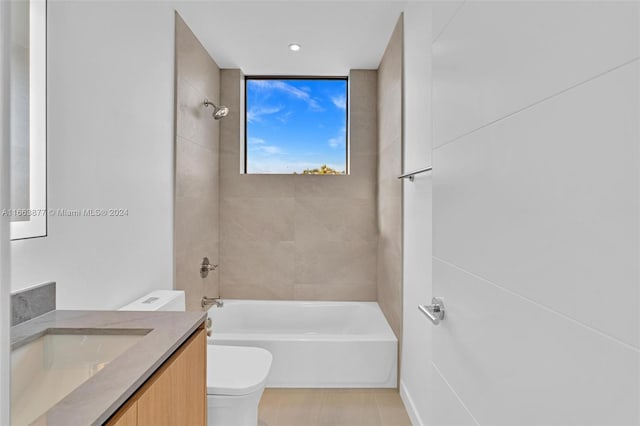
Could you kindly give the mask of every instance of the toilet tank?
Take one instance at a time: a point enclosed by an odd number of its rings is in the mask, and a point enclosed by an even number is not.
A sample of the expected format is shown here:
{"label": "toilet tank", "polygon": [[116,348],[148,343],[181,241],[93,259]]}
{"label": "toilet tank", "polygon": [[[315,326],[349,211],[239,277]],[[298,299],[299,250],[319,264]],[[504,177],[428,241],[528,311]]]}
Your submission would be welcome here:
{"label": "toilet tank", "polygon": [[186,309],[185,291],[167,290],[156,290],[118,309],[124,311],[185,311]]}

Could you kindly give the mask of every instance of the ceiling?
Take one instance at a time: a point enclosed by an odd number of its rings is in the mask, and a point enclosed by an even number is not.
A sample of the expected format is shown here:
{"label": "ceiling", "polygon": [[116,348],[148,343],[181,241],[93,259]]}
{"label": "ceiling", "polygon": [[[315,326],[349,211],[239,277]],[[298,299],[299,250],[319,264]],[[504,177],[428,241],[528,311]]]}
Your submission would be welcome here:
{"label": "ceiling", "polygon": [[[354,0],[332,1],[245,1],[241,0],[229,1],[209,0],[205,1],[180,1],[175,3],[176,9],[220,67],[225,68],[241,68],[246,75],[274,75],[339,76],[348,75],[349,69],[376,69],[395,25],[407,1],[364,1]],[[298,52],[291,52],[287,45],[293,42],[299,43],[303,48]]]}

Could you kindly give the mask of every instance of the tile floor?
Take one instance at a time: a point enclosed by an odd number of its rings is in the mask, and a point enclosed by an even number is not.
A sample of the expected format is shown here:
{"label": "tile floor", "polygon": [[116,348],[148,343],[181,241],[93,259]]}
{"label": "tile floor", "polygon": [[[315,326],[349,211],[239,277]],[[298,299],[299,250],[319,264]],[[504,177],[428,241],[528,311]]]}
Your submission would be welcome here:
{"label": "tile floor", "polygon": [[262,397],[259,407],[259,426],[412,426],[397,390],[393,389],[266,389]]}

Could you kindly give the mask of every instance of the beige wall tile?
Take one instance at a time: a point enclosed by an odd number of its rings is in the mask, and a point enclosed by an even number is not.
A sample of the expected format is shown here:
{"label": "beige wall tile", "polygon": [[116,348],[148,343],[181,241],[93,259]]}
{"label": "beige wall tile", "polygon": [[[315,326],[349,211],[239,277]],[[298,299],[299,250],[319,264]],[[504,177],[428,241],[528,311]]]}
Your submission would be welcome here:
{"label": "beige wall tile", "polygon": [[176,135],[191,141],[198,139],[197,135],[199,122],[205,116],[206,112],[204,107],[201,103],[200,94],[184,77],[176,76],[176,125]]}
{"label": "beige wall tile", "polygon": [[394,256],[394,262],[398,263],[397,258],[402,258],[402,210],[401,206],[402,200],[399,196],[397,197],[391,197],[385,201],[385,205],[380,207],[378,214],[379,229],[385,230],[379,237],[379,246],[382,247],[389,245],[395,250]]}
{"label": "beige wall tile", "polygon": [[234,104],[228,105],[226,102],[224,105],[230,108],[229,114],[220,124],[221,140],[225,142],[220,145],[220,152],[223,154],[234,154],[239,157],[241,147],[244,143],[238,130],[233,127],[241,125],[239,118],[237,116],[238,112],[237,111],[238,106]]}
{"label": "beige wall tile", "polygon": [[329,198],[321,197],[296,197],[295,202],[295,243],[311,243],[321,241],[348,242],[377,242],[377,227],[375,209],[376,209],[375,200],[365,199],[333,197]]}
{"label": "beige wall tile", "polygon": [[295,248],[295,282],[299,284],[313,284],[317,283],[336,284],[343,284],[369,282],[375,282],[376,274],[377,242],[314,242],[296,243]]}
{"label": "beige wall tile", "polygon": [[389,83],[401,81],[402,77],[403,36],[403,19],[401,15],[390,38],[381,61],[378,69],[379,85],[380,89],[380,81],[384,80],[382,87]]}
{"label": "beige wall tile", "polygon": [[377,291],[375,283],[368,283],[328,284],[324,283],[318,284],[298,284],[294,285],[294,294],[293,298],[296,300],[313,300],[336,301],[377,301]]}
{"label": "beige wall tile", "polygon": [[225,281],[220,286],[220,291],[224,298],[235,299],[270,300],[293,300],[293,285],[289,283],[283,283],[279,281],[273,282],[266,280],[261,280],[260,284],[248,285]]}
{"label": "beige wall tile", "polygon": [[396,26],[385,51],[378,72],[378,154],[378,228],[379,232],[377,258],[377,297],[382,310],[399,340],[399,347],[401,347],[402,329],[402,183],[396,178],[402,171],[403,136],[402,131],[402,48],[402,16]]}
{"label": "beige wall tile", "polygon": [[236,243],[243,241],[260,241],[264,242],[271,241],[294,241],[294,198],[266,197],[234,197],[223,199],[221,205],[221,219],[224,225],[221,229],[221,237],[223,241],[232,241]]}
{"label": "beige wall tile", "polygon": [[295,191],[296,197],[337,197],[354,198],[375,199],[376,195],[376,189],[375,182],[366,177],[350,176],[331,176],[309,175],[294,175]]}
{"label": "beige wall tile", "polygon": [[366,118],[368,120],[373,119],[375,128],[377,105],[377,94],[378,74],[378,70],[357,70],[355,69],[350,71],[350,85],[349,90],[350,100],[350,114],[365,111],[367,116],[372,118]]}
{"label": "beige wall tile", "polygon": [[217,150],[211,150],[178,136],[177,138],[176,157],[176,196],[205,197],[211,197],[216,200],[219,189],[217,185],[212,185],[218,178],[218,155]]}
{"label": "beige wall tile", "polygon": [[211,115],[211,109],[205,109],[203,102],[205,98],[217,102],[219,98],[219,69],[182,19],[176,13],[176,142],[174,226],[175,288],[185,290],[188,310],[201,310],[200,301],[203,295],[214,297],[219,294],[219,278],[217,270],[204,279],[200,277],[198,265],[206,255],[214,265],[219,263],[219,124]]}
{"label": "beige wall tile", "polygon": [[[260,286],[269,283],[276,283],[280,285],[292,285],[294,281],[294,263],[295,255],[293,242],[240,241],[225,241],[222,245],[221,255],[220,278],[223,284],[222,289],[227,289],[233,285],[247,285]],[[224,298],[230,296],[223,294]]]}
{"label": "beige wall tile", "polygon": [[175,288],[178,290],[185,290],[187,310],[199,310],[199,298],[198,296],[204,292],[204,284],[202,280],[195,270],[190,267],[186,253],[184,256],[177,256],[175,270],[176,275]]}
{"label": "beige wall tile", "polygon": [[198,197],[176,197],[175,200],[175,238],[176,252],[189,245],[200,244],[205,241],[219,241],[218,226],[217,227],[218,213],[217,204],[215,200],[204,200]]}
{"label": "beige wall tile", "polygon": [[377,81],[377,71],[373,70],[352,70],[350,73],[349,114],[350,152],[351,156],[356,155],[377,154],[378,138],[377,130],[378,126]]}
{"label": "beige wall tile", "polygon": [[[393,265],[385,264],[384,267],[378,267],[378,273],[379,279],[385,281],[385,285],[379,285],[377,289],[377,295],[380,306],[391,327],[399,341],[402,339],[402,311],[401,307],[402,301],[402,280],[391,270],[395,268]],[[382,251],[378,256],[383,256]]]}
{"label": "beige wall tile", "polygon": [[176,60],[179,67],[178,72],[179,76],[188,80],[200,92],[209,97],[213,101],[219,101],[219,90],[220,72],[219,68],[215,62],[208,54],[202,45],[179,15],[176,12],[175,25]]}
{"label": "beige wall tile", "polygon": [[379,190],[379,210],[389,209],[391,207],[402,209],[402,204],[398,205],[398,199],[401,200],[402,192],[402,185],[403,181],[397,179],[398,174],[393,176],[384,178],[380,178],[378,192]]}
{"label": "beige wall tile", "polygon": [[178,124],[176,128],[176,135],[197,143],[217,153],[219,149],[219,121],[212,118],[212,107],[205,108],[203,100],[211,98],[197,89],[188,81],[184,77],[178,76],[176,97],[177,101],[176,119]]}
{"label": "beige wall tile", "polygon": [[[377,158],[377,72],[364,70],[351,73],[352,119],[351,150],[352,176],[250,175],[241,174],[241,116],[231,114],[221,124],[221,151],[220,160],[221,182],[221,260],[220,285],[222,297],[334,300],[373,300],[376,292],[377,218],[376,200]],[[241,112],[242,73],[238,70],[222,70],[221,75],[221,99],[231,110]]]}
{"label": "beige wall tile", "polygon": [[377,152],[373,154],[352,154],[350,158],[350,176],[356,178],[364,178],[367,182],[373,181],[377,178],[378,168],[378,157]]}
{"label": "beige wall tile", "polygon": [[239,111],[240,106],[236,104],[227,102],[224,97],[222,103],[229,108],[229,114],[222,120],[220,120],[221,141],[220,152],[223,154],[235,154],[239,158],[241,147],[245,144],[239,127],[244,125],[241,121],[241,114]]}
{"label": "beige wall tile", "polygon": [[[220,178],[228,181],[231,178],[236,178],[241,175],[241,166],[240,157],[238,153],[232,154],[222,152],[220,155]],[[230,195],[234,195],[228,191],[229,188],[221,186],[221,192],[225,192]]]}
{"label": "beige wall tile", "polygon": [[[381,151],[378,157],[378,181],[386,179],[395,179],[396,184],[402,182],[396,178],[402,173],[402,151],[401,153],[402,141],[401,134],[397,134],[393,139],[392,143],[381,145],[380,149]],[[401,192],[401,185],[398,185],[393,191],[393,193],[397,193]]]}
{"label": "beige wall tile", "polygon": [[[295,184],[293,176],[287,175],[254,175],[240,174],[238,165],[234,172],[221,176],[221,190],[224,197],[275,197],[279,198],[284,197],[294,197]],[[225,161],[229,161],[229,157],[225,157]],[[240,158],[236,156],[234,159]]]}
{"label": "beige wall tile", "polygon": [[222,69],[220,73],[220,78],[221,90],[220,88],[221,97],[224,99],[225,105],[241,105],[241,89],[243,85],[243,75],[241,69]]}
{"label": "beige wall tile", "polygon": [[221,99],[221,103],[229,108],[229,114],[225,119],[221,121],[221,143],[220,150],[222,154],[235,154],[239,155],[241,144],[244,143],[241,139],[243,125],[242,121],[243,115],[241,97],[241,90],[243,83],[243,77],[241,71],[237,69],[223,69],[220,74],[220,83],[221,87],[220,91]]}
{"label": "beige wall tile", "polygon": [[395,144],[395,138],[402,134],[402,84],[400,81],[388,82],[386,85],[382,75],[379,81],[384,87],[379,88],[380,98],[380,106],[378,112],[380,118],[378,126],[379,138],[379,145],[381,149],[391,144]]}
{"label": "beige wall tile", "polygon": [[188,310],[201,310],[200,302],[203,295],[209,296],[217,294],[218,288],[218,282],[217,271],[211,272],[207,278],[201,278],[199,271],[199,264],[204,256],[208,256],[210,260],[213,264],[218,264],[218,260],[215,253],[218,243],[204,240],[200,240],[193,244],[186,245],[186,249],[182,252],[176,255],[176,289],[185,290]]}

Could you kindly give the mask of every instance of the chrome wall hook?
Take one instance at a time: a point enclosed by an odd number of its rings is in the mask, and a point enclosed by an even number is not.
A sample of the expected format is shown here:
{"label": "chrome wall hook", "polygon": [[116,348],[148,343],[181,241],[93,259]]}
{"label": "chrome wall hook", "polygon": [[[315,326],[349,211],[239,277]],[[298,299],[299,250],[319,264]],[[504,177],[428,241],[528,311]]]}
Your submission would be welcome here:
{"label": "chrome wall hook", "polygon": [[419,305],[418,307],[421,312],[427,316],[430,321],[435,325],[438,325],[445,317],[445,308],[444,303],[442,299],[437,297],[432,297],[432,304],[428,305]]}

